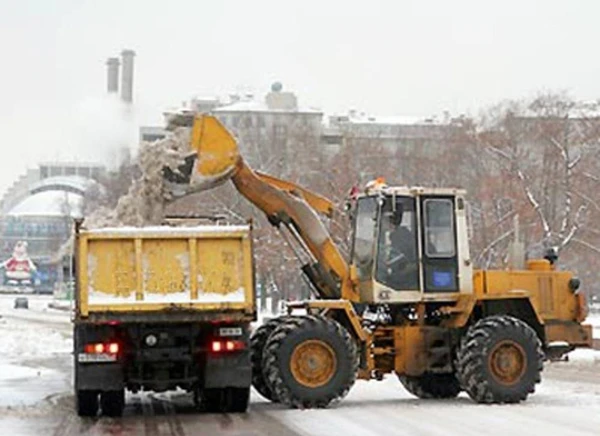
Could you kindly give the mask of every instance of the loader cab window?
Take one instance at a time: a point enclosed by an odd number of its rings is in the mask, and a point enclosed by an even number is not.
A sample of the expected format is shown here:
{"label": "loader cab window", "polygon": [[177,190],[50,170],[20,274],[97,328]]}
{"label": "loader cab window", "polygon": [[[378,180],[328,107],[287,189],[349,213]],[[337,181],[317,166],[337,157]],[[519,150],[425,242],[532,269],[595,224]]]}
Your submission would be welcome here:
{"label": "loader cab window", "polygon": [[377,281],[396,290],[419,290],[419,265],[417,251],[417,244],[418,232],[416,226],[415,199],[410,197],[388,197],[381,208],[378,238],[378,247],[376,277]]}
{"label": "loader cab window", "polygon": [[368,280],[372,279],[373,260],[375,233],[377,218],[377,202],[375,197],[363,197],[358,200],[354,219],[355,223],[352,257],[353,261],[357,268],[358,275],[361,280]]}
{"label": "loader cab window", "polygon": [[453,221],[453,204],[451,200],[443,199],[428,199],[424,201],[425,209],[425,245],[426,255],[430,257],[453,257],[455,253],[454,226]]}
{"label": "loader cab window", "polygon": [[451,197],[438,197],[426,196],[421,199],[421,207],[423,211],[423,235],[422,243],[424,248],[423,259],[424,293],[458,292],[458,264],[455,216],[455,200]]}

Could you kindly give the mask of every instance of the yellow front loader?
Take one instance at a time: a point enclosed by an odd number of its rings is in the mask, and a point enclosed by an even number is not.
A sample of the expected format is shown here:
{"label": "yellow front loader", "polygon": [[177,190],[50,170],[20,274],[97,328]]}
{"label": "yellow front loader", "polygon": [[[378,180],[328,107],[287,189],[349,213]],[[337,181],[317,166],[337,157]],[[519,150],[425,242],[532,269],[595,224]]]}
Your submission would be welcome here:
{"label": "yellow front loader", "polygon": [[468,244],[465,191],[461,189],[394,187],[377,180],[353,198],[350,212],[353,228],[351,258],[344,259],[318,215],[331,216],[333,203],[292,183],[253,171],[240,156],[235,139],[214,116],[201,116],[194,120],[190,156],[178,170],[165,169],[165,176],[174,193],[192,193],[231,180],[239,192],[266,214],[269,222],[280,229],[307,261],[301,266],[318,299],[287,303],[289,314],[266,322],[252,336],[253,385],[265,398],[298,408],[325,407],[332,401],[345,396],[357,378],[380,381],[385,375],[394,372],[408,391],[420,398],[453,398],[464,390],[473,400],[483,403],[513,403],[525,400],[539,382],[544,361],[592,343],[591,327],[582,323],[586,316],[586,303],[578,281],[570,272],[556,270],[555,256],[531,260],[521,269],[484,271],[474,270]]}

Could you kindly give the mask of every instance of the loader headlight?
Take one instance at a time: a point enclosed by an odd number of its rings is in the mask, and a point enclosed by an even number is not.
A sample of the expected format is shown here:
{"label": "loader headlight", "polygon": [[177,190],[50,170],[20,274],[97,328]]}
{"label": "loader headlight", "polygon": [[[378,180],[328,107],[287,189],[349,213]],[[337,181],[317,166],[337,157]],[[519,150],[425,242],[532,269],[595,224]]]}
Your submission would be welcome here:
{"label": "loader headlight", "polygon": [[158,339],[154,334],[150,334],[145,337],[145,344],[150,347],[152,347],[156,345],[158,341]]}
{"label": "loader headlight", "polygon": [[580,284],[580,279],[576,278],[571,278],[568,283],[569,289],[574,293],[579,289],[581,282]]}

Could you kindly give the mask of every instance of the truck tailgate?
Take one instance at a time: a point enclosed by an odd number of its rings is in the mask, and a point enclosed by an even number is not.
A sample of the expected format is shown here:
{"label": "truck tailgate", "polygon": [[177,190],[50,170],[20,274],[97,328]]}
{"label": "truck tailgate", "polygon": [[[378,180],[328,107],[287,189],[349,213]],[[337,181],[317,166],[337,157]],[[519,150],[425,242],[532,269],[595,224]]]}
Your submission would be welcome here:
{"label": "truck tailgate", "polygon": [[123,311],[154,311],[170,308],[178,308],[192,310],[239,310],[251,313],[254,309],[254,290],[252,245],[249,226],[218,226],[172,227],[161,226],[138,228],[128,227],[79,231],[76,257],[78,285],[78,303],[79,315],[86,317],[90,312]]}

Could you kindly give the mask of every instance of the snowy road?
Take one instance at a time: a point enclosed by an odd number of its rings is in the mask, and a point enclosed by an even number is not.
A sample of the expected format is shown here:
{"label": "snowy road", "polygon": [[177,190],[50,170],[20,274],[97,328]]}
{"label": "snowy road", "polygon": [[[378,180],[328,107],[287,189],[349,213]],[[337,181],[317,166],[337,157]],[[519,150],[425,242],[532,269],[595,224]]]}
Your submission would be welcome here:
{"label": "snowy road", "polygon": [[253,435],[405,435],[504,435],[511,434],[600,435],[600,352],[582,350],[573,354],[570,362],[551,363],[546,366],[543,383],[525,404],[505,406],[485,406],[473,404],[464,394],[455,400],[443,401],[417,400],[404,391],[394,376],[382,382],[358,382],[344,401],[327,410],[288,410],[265,401],[254,392],[249,413],[242,415],[219,415],[198,413],[187,396],[179,393],[130,395],[123,419],[80,419],[74,414],[71,387],[71,337],[68,313],[47,309],[48,298],[32,296],[30,311],[12,309],[13,297],[0,296],[0,408],[0,426],[2,433],[13,436],[46,435],[214,435],[248,436]]}

